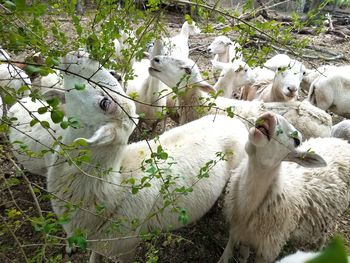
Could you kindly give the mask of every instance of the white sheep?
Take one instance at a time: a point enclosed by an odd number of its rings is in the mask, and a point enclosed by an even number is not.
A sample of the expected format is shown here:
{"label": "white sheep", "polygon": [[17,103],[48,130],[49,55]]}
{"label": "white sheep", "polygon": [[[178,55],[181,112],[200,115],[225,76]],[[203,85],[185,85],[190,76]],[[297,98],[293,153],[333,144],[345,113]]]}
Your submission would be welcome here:
{"label": "white sheep", "polygon": [[280,102],[296,100],[297,99],[301,81],[305,73],[305,66],[300,62],[294,59],[290,59],[287,55],[279,54],[267,61],[263,66],[269,69],[275,71],[275,76],[272,82],[268,81],[255,82],[252,86],[247,86],[243,88],[242,95],[242,99],[251,101],[252,100],[260,100],[266,102]]}
{"label": "white sheep", "polygon": [[241,50],[241,46],[237,43],[234,42],[227,37],[225,36],[217,36],[209,46],[207,49],[209,53],[213,54],[214,55],[214,59],[212,60],[225,63],[232,62],[237,59],[242,60],[243,60],[242,52],[239,50]]}
{"label": "white sheep", "polygon": [[[9,88],[15,90],[13,91],[18,91],[21,87],[26,86],[30,88],[31,86],[31,82],[27,74],[21,69],[9,63],[4,63],[0,64],[0,86],[4,89]],[[29,95],[30,91],[30,89],[23,91],[21,95],[25,96]],[[2,95],[3,94],[7,93],[5,91],[1,91]]]}
{"label": "white sheep", "polygon": [[348,141],[350,144],[350,120],[344,120],[332,126],[331,135],[332,137],[341,138]]}
{"label": "white sheep", "polygon": [[39,76],[32,81],[32,85],[33,89],[35,89],[39,90],[41,94],[47,93],[48,91],[55,90],[62,90],[63,88],[63,79],[60,75],[59,69],[54,71],[56,72],[52,73],[47,74],[49,75],[43,76]]}
{"label": "white sheep", "polygon": [[[257,117],[262,113],[266,111],[273,111],[285,116],[294,125],[303,132],[306,138],[315,137],[330,137],[332,122],[330,115],[307,102],[308,101],[301,102],[295,101],[280,103],[265,103],[258,101],[243,101],[218,97],[214,100],[207,93],[211,91],[215,92],[212,86],[203,79],[198,67],[193,60],[187,59],[180,59],[167,56],[156,56],[151,62],[151,66],[149,70],[151,75],[158,78],[168,86],[177,90],[179,107],[178,112],[180,116],[180,125],[197,119],[206,114],[213,114],[222,113],[226,114],[225,109],[230,108],[236,116],[247,119],[253,116]],[[218,110],[213,106],[219,107],[222,111]]]}
{"label": "white sheep", "polygon": [[350,67],[338,67],[337,70],[332,70],[325,73],[327,75],[322,75],[313,81],[310,87],[308,96],[308,100],[314,105],[324,110],[329,110],[333,112],[346,118],[350,118],[350,106],[349,102],[350,98]]}
{"label": "white sheep", "polygon": [[[217,62],[228,63],[238,59],[239,60],[243,60],[242,52],[239,50],[241,50],[241,46],[239,44],[232,41],[227,37],[225,36],[217,36],[209,46],[206,50],[213,55],[214,55],[213,61]],[[222,68],[217,66],[219,65],[215,63],[212,63],[212,68],[214,76],[216,80],[219,78]]]}
{"label": "white sheep", "polygon": [[[307,243],[317,243],[322,246],[324,242],[325,232],[329,231],[336,223],[338,217],[348,208],[350,200],[350,192],[349,188],[350,178],[350,146],[346,141],[335,138],[313,138],[300,145],[302,138],[301,134],[282,116],[268,112],[260,116],[250,130],[245,148],[248,156],[232,174],[228,185],[224,203],[224,212],[230,226],[229,241],[219,262],[229,262],[235,245],[240,245],[240,262],[247,262],[250,248],[256,251],[255,262],[264,263],[269,263],[274,261],[288,240]],[[304,167],[314,168],[313,170]]]}
{"label": "white sheep", "polygon": [[[297,251],[296,253],[289,255],[275,262],[276,263],[306,263],[313,259],[314,259],[321,253],[315,252],[311,252]],[[350,263],[350,257],[348,257],[348,262]]]}
{"label": "white sheep", "polygon": [[[94,75],[91,79],[97,82],[101,79],[109,84],[109,90],[90,85],[86,80],[70,74],[64,74],[64,86],[71,92],[66,92],[67,116],[76,116],[83,127],[79,129],[68,129],[63,136],[62,143],[69,144],[83,139],[86,143],[85,150],[89,150],[91,162],[77,167],[66,162],[58,162],[55,167],[50,167],[47,179],[47,190],[58,198],[51,199],[53,208],[57,216],[69,216],[69,221],[62,226],[70,237],[78,229],[86,234],[89,248],[93,250],[89,262],[100,262],[101,255],[118,257],[126,263],[132,260],[131,254],[140,240],[139,236],[140,230],[144,233],[157,229],[163,229],[169,226],[175,229],[184,225],[178,220],[179,214],[173,211],[173,206],[166,207],[160,214],[157,210],[163,208],[163,201],[160,193],[164,182],[156,177],[149,181],[149,186],[133,195],[126,181],[133,179],[138,185],[148,173],[139,168],[144,160],[150,158],[150,149],[145,141],[127,145],[128,138],[134,128],[135,104],[127,98],[123,90],[119,85],[99,63],[88,58],[86,54],[69,53],[62,62],[70,65],[69,70],[77,74]],[[173,193],[176,200],[176,206],[185,209],[188,215],[188,223],[193,222],[203,216],[217,200],[228,179],[228,171],[237,166],[244,151],[244,146],[240,141],[247,133],[245,126],[239,121],[223,116],[209,116],[180,127],[175,128],[159,136],[159,142],[169,158],[170,166],[167,161],[156,162],[165,176],[174,178],[175,184],[168,189],[173,192],[174,188],[193,189],[186,195]],[[226,153],[225,160],[219,161],[212,167],[205,179],[199,179],[200,171],[210,160],[217,158],[219,152]],[[86,84],[85,90],[80,91],[72,89],[76,83]],[[73,204],[81,204],[73,212],[67,208],[66,202]],[[149,143],[153,150],[157,151],[158,143],[154,141]],[[96,205],[103,205],[103,209],[96,215]],[[137,227],[130,225],[138,219],[141,224]],[[65,159],[54,154],[53,159]],[[73,150],[71,158],[79,154]],[[115,222],[120,222],[119,232]],[[152,217],[153,212],[157,215]],[[142,164],[147,166],[147,162]]]}
{"label": "white sheep", "polygon": [[[10,108],[8,114],[10,118],[14,118],[18,119],[11,124],[9,132],[9,140],[12,146],[12,151],[17,160],[24,168],[26,170],[33,174],[46,176],[48,167],[47,160],[49,157],[47,151],[52,150],[56,139],[63,135],[64,130],[60,128],[60,125],[53,123],[50,116],[50,111],[40,115],[37,111],[39,108],[48,106],[46,102],[37,100],[34,103],[30,97],[25,97],[20,100]],[[32,115],[41,121],[47,121],[50,126],[50,130],[48,131],[38,123],[33,126],[30,124],[33,119]]]}
{"label": "white sheep", "polygon": [[236,60],[231,63],[224,63],[213,60],[211,60],[213,67],[220,69],[221,73],[217,81],[214,86],[214,90],[223,90],[222,96],[228,98],[239,98],[241,93],[241,87],[245,85],[251,84],[255,82],[255,75],[251,68],[247,64],[241,60]]}
{"label": "white sheep", "polygon": [[316,69],[306,69],[305,73],[301,82],[300,86],[305,92],[309,92],[310,87],[312,82],[317,78],[322,75],[324,75],[326,71],[336,69],[337,67],[333,65],[325,65],[321,66]]}
{"label": "white sheep", "polygon": [[165,48],[164,53],[165,55],[169,55],[180,58],[188,58],[189,54],[189,49],[188,40],[190,35],[195,35],[200,33],[201,32],[200,28],[196,26],[195,22],[190,23],[186,21],[182,26],[180,33],[172,37],[167,37],[163,38],[164,48]]}
{"label": "white sheep", "polygon": [[[166,85],[157,78],[150,76],[148,71],[150,60],[148,59],[144,59],[139,62],[135,62],[133,65],[133,70],[136,75],[134,79],[129,81],[126,86],[126,93],[137,101],[140,101],[141,103],[136,102],[136,111],[142,118],[146,123],[155,125],[159,120],[159,116],[157,116],[157,112],[161,112],[162,108],[160,107],[165,107],[167,102],[167,98],[166,94],[169,89]],[[151,58],[155,57],[163,52],[163,47],[161,41],[156,40],[151,54]]]}

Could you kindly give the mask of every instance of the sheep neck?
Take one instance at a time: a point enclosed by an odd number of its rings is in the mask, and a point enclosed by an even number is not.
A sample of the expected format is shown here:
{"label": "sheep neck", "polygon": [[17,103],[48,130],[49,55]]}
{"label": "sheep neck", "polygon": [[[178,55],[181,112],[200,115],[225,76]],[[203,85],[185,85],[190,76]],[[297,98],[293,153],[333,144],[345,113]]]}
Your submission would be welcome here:
{"label": "sheep neck", "polygon": [[179,108],[180,120],[180,124],[184,124],[190,121],[200,118],[200,114],[196,108],[195,106],[199,106],[199,105],[203,104],[199,98],[202,97],[206,97],[206,94],[202,91],[201,91],[199,87],[193,84],[188,87],[183,87],[183,89],[186,89],[184,94],[179,95],[178,100],[179,98]]}
{"label": "sheep neck", "polygon": [[217,54],[218,56],[218,61],[221,62],[226,63],[230,62],[229,49],[225,49],[227,50],[223,53],[219,53]]}
{"label": "sheep neck", "polygon": [[278,177],[279,172],[280,168],[280,164],[273,167],[266,166],[261,163],[258,156],[254,155],[254,156],[249,155],[248,159],[241,174],[242,179],[238,193],[241,197],[237,199],[240,200],[238,205],[241,209],[240,216],[243,216],[247,220],[251,214],[255,211],[259,209],[259,207],[271,190]]}
{"label": "sheep neck", "polygon": [[281,86],[280,88],[278,84],[277,84],[275,80],[274,80],[272,84],[271,91],[271,96],[270,101],[273,102],[281,102],[288,101],[291,99],[288,99],[286,100],[287,97],[285,96],[281,90]]}
{"label": "sheep neck", "polygon": [[180,33],[181,36],[187,39],[188,39],[190,34],[189,30],[189,26],[187,25],[183,25],[185,26],[182,26]]}

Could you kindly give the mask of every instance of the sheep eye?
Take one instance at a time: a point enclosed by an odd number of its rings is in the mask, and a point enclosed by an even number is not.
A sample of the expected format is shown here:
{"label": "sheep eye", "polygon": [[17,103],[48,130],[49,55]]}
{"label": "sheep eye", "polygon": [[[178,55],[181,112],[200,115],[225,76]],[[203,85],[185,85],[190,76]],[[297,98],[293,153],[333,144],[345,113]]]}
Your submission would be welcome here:
{"label": "sheep eye", "polygon": [[306,74],[305,70],[303,73],[304,77]]}
{"label": "sheep eye", "polygon": [[298,138],[294,138],[293,136],[294,146],[297,147],[301,144],[301,143],[299,139]]}
{"label": "sheep eye", "polygon": [[192,72],[191,68],[187,67],[184,68],[186,74],[190,75]]}
{"label": "sheep eye", "polygon": [[249,70],[247,69],[243,70],[246,72]]}
{"label": "sheep eye", "polygon": [[283,69],[280,67],[279,66],[277,70],[280,71]]}
{"label": "sheep eye", "polygon": [[105,97],[100,101],[99,105],[102,110],[107,111],[108,108],[111,103],[111,101],[106,97]]}

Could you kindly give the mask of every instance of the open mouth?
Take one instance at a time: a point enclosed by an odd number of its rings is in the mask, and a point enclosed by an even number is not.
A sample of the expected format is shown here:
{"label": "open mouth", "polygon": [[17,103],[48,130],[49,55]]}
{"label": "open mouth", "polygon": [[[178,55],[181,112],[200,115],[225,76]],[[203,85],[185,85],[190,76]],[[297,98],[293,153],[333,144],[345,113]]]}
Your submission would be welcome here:
{"label": "open mouth", "polygon": [[255,126],[256,130],[261,131],[259,132],[266,136],[269,141],[270,141],[271,137],[271,135],[269,131],[270,129],[268,121],[265,119],[258,119],[256,122]]}
{"label": "open mouth", "polygon": [[149,67],[149,71],[161,72],[161,71],[152,67]]}

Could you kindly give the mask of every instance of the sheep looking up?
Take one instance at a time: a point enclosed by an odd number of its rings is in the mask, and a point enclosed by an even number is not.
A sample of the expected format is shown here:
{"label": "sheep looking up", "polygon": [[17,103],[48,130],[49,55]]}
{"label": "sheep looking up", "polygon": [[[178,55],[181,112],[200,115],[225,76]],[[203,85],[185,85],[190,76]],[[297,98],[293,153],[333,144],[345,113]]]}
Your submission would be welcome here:
{"label": "sheep looking up", "polygon": [[188,41],[190,35],[195,35],[200,33],[201,31],[196,25],[194,21],[192,21],[191,25],[190,23],[186,21],[182,26],[180,33],[172,37],[168,38],[163,38],[164,47],[165,49],[164,54],[174,56],[172,57],[184,58],[188,58],[189,54],[189,50]]}
{"label": "sheep looking up", "polygon": [[242,95],[242,99],[250,101],[253,100],[260,100],[266,102],[280,102],[296,100],[297,99],[301,81],[305,73],[305,66],[300,62],[296,60],[290,59],[287,55],[281,54],[272,58],[265,63],[264,66],[269,69],[275,71],[275,76],[272,82],[268,81],[256,82],[251,86],[247,86],[243,88]]}
{"label": "sheep looking up", "polygon": [[325,74],[320,76],[312,82],[309,92],[308,97],[308,101],[314,105],[324,110],[329,110],[333,112],[346,118],[350,118],[350,106],[349,102],[350,98],[350,66],[345,66],[343,67],[339,67],[335,70],[330,70],[325,72]]}
{"label": "sheep looking up", "polygon": [[[103,89],[72,74],[64,74],[65,89],[70,90],[66,95],[67,116],[76,116],[82,127],[77,129],[67,129],[63,136],[62,142],[68,145],[75,141],[85,140],[86,144],[83,150],[89,150],[91,162],[77,167],[66,162],[59,162],[49,169],[47,181],[48,191],[59,197],[51,200],[54,211],[59,217],[68,213],[69,219],[63,226],[69,237],[74,234],[74,230],[78,228],[86,234],[89,248],[93,251],[89,262],[100,262],[101,255],[118,257],[125,262],[132,260],[131,254],[139,242],[138,233],[171,227],[175,229],[183,225],[178,219],[178,214],[174,212],[172,206],[164,209],[161,214],[156,212],[164,205],[160,192],[163,186],[163,181],[155,177],[149,181],[150,186],[139,190],[138,194],[132,194],[129,181],[133,178],[138,185],[149,172],[144,172],[140,167],[145,159],[150,158],[151,153],[145,141],[127,145],[128,138],[134,128],[135,104],[126,95],[117,82],[112,83],[109,72],[100,67],[98,62],[93,61],[87,57],[89,55],[76,52],[67,55],[64,60],[69,71],[91,77],[92,82],[109,83],[109,89]],[[223,116],[208,116],[201,119],[171,130],[161,135],[158,139],[172,164],[169,171],[168,163],[162,160],[158,164],[164,176],[176,178],[175,185],[170,186],[169,191],[173,192],[177,187],[190,188],[194,189],[186,195],[176,194],[177,200],[176,204],[188,213],[189,223],[198,219],[208,211],[220,195],[229,177],[229,171],[238,165],[244,152],[244,146],[240,139],[248,134],[243,122]],[[209,161],[216,158],[218,151],[226,154],[225,160],[219,161],[209,170],[209,176],[199,181],[200,170]],[[84,209],[78,208],[74,211],[67,210],[66,201],[73,204],[80,203]],[[85,89],[81,91],[73,90],[76,83],[86,84]],[[97,204],[102,204],[104,208],[99,215],[95,214]],[[156,152],[159,144],[152,141],[149,146]],[[122,222],[119,232],[115,227],[115,222]],[[137,219],[143,223],[136,227],[132,225]],[[53,160],[64,159],[54,154]],[[157,213],[156,217],[147,218],[153,213]],[[96,242],[90,241],[95,239],[104,241]],[[73,151],[72,159],[77,153]],[[97,71],[95,75],[90,75]]]}
{"label": "sheep looking up", "polygon": [[[151,62],[151,67],[149,70],[151,75],[158,78],[177,92],[179,105],[180,125],[197,119],[206,114],[215,114],[220,113],[227,114],[226,110],[229,108],[234,112],[235,116],[241,117],[246,119],[254,116],[256,117],[267,111],[273,111],[284,116],[300,130],[302,131],[306,138],[315,137],[330,137],[332,122],[330,115],[307,102],[301,102],[295,101],[280,103],[265,103],[258,101],[243,101],[225,98],[218,96],[215,100],[207,93],[211,91],[215,92],[212,86],[203,79],[198,67],[193,60],[187,59],[180,59],[167,56],[156,56]],[[216,105],[219,110],[214,107]]]}
{"label": "sheep looking up", "polygon": [[[259,117],[249,132],[248,140],[245,147],[248,156],[232,174],[227,189],[224,207],[226,218],[230,224],[229,241],[219,262],[228,262],[232,254],[233,248],[236,244],[240,244],[240,262],[247,262],[250,247],[256,251],[256,258],[254,262],[272,263],[288,240],[306,243],[313,242],[323,245],[325,234],[336,224],[337,218],[348,208],[350,200],[350,166],[350,146],[346,141],[335,138],[313,138],[305,142],[299,147],[302,139],[300,134],[284,117],[271,113],[265,113]],[[304,167],[314,168],[313,170]]]}

